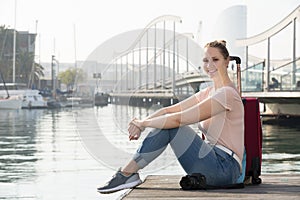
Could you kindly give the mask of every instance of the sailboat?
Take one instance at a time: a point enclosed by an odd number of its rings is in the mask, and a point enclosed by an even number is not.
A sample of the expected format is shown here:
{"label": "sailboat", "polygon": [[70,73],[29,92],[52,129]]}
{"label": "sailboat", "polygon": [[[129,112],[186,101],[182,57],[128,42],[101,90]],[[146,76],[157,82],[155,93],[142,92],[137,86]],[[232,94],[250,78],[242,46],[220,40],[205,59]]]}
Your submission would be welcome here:
{"label": "sailboat", "polygon": [[0,110],[6,110],[21,109],[22,105],[22,99],[20,97],[16,96],[11,96],[7,98],[0,98]]}
{"label": "sailboat", "polygon": [[4,88],[6,92],[6,97],[0,97],[0,110],[2,110],[21,109],[22,105],[22,99],[21,97],[17,95],[11,96],[10,95],[8,91],[4,80],[1,71],[0,73],[3,83]]}

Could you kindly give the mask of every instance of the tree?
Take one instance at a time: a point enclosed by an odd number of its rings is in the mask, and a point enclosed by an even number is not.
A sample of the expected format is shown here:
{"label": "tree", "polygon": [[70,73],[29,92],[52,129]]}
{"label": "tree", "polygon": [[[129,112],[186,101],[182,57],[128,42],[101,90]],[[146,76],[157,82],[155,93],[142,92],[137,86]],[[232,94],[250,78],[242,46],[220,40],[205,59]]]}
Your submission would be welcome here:
{"label": "tree", "polygon": [[32,53],[26,52],[22,52],[17,56],[16,65],[16,78],[17,82],[26,83],[28,83],[30,74],[31,74],[32,68],[34,61],[34,54]]}
{"label": "tree", "polygon": [[34,62],[29,79],[29,86],[30,88],[34,86],[32,85],[38,85],[38,83],[40,79],[40,78],[44,76],[44,68],[43,66],[39,64]]}
{"label": "tree", "polygon": [[76,83],[80,83],[85,81],[87,76],[82,69],[70,68],[63,72],[61,72],[59,73],[58,78],[62,81],[60,82],[66,84],[68,90],[73,90]]}
{"label": "tree", "polygon": [[18,55],[17,60],[17,66],[16,73],[18,78],[18,82],[25,83],[27,84],[28,82],[28,87],[32,87],[33,85],[37,85],[38,82],[40,78],[44,76],[44,67],[34,61],[34,54],[31,52],[22,52]]}

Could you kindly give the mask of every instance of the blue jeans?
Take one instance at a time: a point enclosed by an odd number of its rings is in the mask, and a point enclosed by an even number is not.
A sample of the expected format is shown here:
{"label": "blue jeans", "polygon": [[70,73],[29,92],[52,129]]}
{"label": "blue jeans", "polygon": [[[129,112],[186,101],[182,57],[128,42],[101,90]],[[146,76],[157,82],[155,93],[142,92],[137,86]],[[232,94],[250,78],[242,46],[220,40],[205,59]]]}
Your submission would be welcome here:
{"label": "blue jeans", "polygon": [[160,155],[166,148],[169,143],[179,162],[187,174],[200,173],[206,177],[207,184],[212,185],[222,185],[235,184],[240,174],[240,170],[238,162],[230,155],[218,148],[203,141],[195,131],[188,126],[170,129],[153,129],[145,139],[133,158],[141,169],[143,168]]}

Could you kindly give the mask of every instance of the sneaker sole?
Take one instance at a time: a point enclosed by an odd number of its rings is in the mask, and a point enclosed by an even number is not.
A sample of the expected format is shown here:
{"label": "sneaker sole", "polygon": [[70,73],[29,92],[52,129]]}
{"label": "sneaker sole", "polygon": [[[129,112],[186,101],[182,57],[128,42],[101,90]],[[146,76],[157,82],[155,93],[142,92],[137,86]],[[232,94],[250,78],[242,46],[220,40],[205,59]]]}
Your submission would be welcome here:
{"label": "sneaker sole", "polygon": [[140,180],[135,181],[130,183],[120,185],[114,188],[101,190],[97,189],[98,192],[104,194],[112,193],[115,192],[125,189],[129,189],[137,186],[141,184],[143,182]]}

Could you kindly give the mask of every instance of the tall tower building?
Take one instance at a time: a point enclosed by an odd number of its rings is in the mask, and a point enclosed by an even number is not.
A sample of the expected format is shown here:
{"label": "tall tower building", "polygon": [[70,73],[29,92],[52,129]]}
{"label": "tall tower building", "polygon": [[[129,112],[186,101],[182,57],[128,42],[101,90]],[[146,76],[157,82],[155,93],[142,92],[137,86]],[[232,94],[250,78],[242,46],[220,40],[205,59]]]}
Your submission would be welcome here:
{"label": "tall tower building", "polygon": [[243,63],[244,61],[245,63],[245,51],[244,47],[238,47],[236,44],[236,39],[245,38],[247,37],[247,9],[246,5],[237,5],[228,8],[223,11],[219,16],[216,22],[215,26],[213,30],[213,34],[214,38],[219,39],[223,39],[227,41],[227,45],[229,52],[230,50],[231,55],[236,55],[241,57]]}

